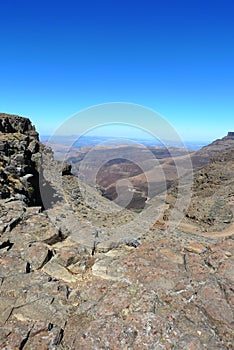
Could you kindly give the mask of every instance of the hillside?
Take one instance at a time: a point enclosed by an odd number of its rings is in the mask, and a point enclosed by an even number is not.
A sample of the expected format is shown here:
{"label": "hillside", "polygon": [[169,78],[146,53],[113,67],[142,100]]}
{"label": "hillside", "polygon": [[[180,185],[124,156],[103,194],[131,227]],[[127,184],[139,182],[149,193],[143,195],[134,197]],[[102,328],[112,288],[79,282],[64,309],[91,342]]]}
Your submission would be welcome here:
{"label": "hillside", "polygon": [[[166,200],[157,195],[150,207],[153,213],[160,211],[162,216],[150,226],[146,209],[138,215],[105,198],[94,188],[72,175],[68,164],[55,161],[51,149],[42,145],[38,140],[38,134],[27,118],[0,114],[0,160],[1,164],[0,207],[0,348],[26,350],[56,349],[60,350],[121,349],[145,350],[152,349],[233,349],[233,308],[234,272],[233,216],[229,216],[233,199],[233,173],[234,169],[233,148],[223,150],[221,140],[220,151],[212,152],[212,161],[195,173],[191,204],[180,225],[170,229],[170,216],[178,192],[174,182],[167,192]],[[208,226],[214,227],[209,231]]]}
{"label": "hillside", "polygon": [[203,225],[208,230],[223,230],[233,221],[234,189],[234,147],[226,151],[214,154],[213,155],[211,163],[196,173],[193,189],[193,195],[192,202],[188,211],[187,216],[195,221],[200,225]]}
{"label": "hillside", "polygon": [[196,169],[200,167],[206,166],[212,159],[214,157],[220,153],[233,149],[234,145],[234,137],[233,132],[228,132],[228,134],[224,137],[222,139],[218,139],[213,142],[210,144],[204,147],[200,150],[193,154],[191,158],[193,163],[194,168]]}

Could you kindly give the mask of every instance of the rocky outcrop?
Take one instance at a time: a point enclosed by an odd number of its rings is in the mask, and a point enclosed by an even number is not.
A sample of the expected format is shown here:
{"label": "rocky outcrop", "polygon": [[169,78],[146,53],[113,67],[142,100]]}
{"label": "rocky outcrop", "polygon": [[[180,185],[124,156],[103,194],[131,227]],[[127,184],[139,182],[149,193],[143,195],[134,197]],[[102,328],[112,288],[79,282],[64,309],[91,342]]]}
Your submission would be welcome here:
{"label": "rocky outcrop", "polygon": [[[51,149],[45,146],[40,143],[38,134],[28,118],[19,117],[14,115],[0,114],[0,173],[1,177],[0,182],[0,199],[18,200],[22,200],[29,205],[39,205],[44,206],[41,196],[41,191],[47,192],[47,196],[53,196],[53,190],[44,176],[44,163],[51,162],[58,172],[58,175],[71,175],[71,166],[66,163],[55,162],[53,158],[53,153]],[[49,205],[53,199],[51,197],[46,204]]]}
{"label": "rocky outcrop", "polygon": [[228,132],[227,136],[225,137],[229,138],[234,139],[234,132]]}
{"label": "rocky outcrop", "polygon": [[26,135],[32,138],[33,139],[39,140],[39,137],[37,132],[35,128],[36,127],[32,125],[31,121],[27,118],[21,117],[21,116],[5,114],[6,113],[0,113],[0,132],[9,134],[18,133]]}
{"label": "rocky outcrop", "polygon": [[10,115],[2,114],[0,116],[0,172],[1,176],[0,183],[0,198],[14,200],[22,200],[31,205],[40,205],[39,177],[40,161],[42,147],[38,139],[38,134],[28,119]]}

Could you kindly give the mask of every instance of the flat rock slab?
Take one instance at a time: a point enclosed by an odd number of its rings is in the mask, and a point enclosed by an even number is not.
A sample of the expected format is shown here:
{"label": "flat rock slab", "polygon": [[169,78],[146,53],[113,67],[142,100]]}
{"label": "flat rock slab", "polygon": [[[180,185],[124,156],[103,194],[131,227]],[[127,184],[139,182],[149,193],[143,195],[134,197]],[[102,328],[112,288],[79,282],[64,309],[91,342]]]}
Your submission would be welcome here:
{"label": "flat rock slab", "polygon": [[59,264],[54,260],[52,260],[46,264],[42,269],[45,272],[49,275],[57,279],[64,281],[64,282],[72,285],[73,284],[77,282],[76,276],[71,273],[64,267]]}

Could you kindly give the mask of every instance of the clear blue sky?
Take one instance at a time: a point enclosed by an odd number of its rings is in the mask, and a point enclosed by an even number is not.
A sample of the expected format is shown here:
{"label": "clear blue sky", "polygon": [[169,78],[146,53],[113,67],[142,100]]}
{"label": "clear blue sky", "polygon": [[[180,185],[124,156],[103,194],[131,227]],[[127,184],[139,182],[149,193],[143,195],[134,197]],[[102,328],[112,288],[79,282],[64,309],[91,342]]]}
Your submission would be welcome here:
{"label": "clear blue sky", "polygon": [[1,2],[0,41],[1,45],[0,64],[0,111],[22,115],[30,117],[41,134],[49,134],[65,119],[81,109],[104,102],[120,101],[136,103],[155,109],[170,122],[185,139],[208,140],[223,136],[229,130],[234,130],[234,0],[206,0],[116,1],[29,0],[10,0]]}

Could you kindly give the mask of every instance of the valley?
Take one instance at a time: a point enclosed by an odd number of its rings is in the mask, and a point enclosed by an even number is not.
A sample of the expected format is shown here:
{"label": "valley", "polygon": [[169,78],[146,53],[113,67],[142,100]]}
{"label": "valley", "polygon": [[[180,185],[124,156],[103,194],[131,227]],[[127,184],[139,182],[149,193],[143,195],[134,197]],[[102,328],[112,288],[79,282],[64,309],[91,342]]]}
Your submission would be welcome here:
{"label": "valley", "polygon": [[[39,142],[38,134],[29,119],[0,113],[0,348],[5,349],[37,350],[46,349],[70,350],[75,349],[132,349],[136,350],[161,349],[233,349],[234,231],[233,205],[234,191],[234,137],[230,134],[195,152],[186,152],[182,149],[164,149],[150,146],[150,151],[144,147],[120,146],[91,149],[71,149],[66,158],[56,160],[51,148]],[[65,159],[72,163],[72,167],[64,163]],[[98,178],[98,186],[93,182]]]}

